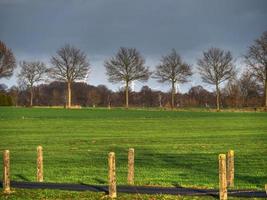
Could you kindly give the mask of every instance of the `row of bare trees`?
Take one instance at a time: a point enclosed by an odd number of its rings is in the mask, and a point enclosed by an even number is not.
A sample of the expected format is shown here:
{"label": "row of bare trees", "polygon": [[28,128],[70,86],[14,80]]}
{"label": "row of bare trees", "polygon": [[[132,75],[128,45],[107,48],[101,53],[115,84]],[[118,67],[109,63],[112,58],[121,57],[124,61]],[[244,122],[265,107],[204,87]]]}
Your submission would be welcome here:
{"label": "row of bare trees", "polygon": [[[146,81],[152,73],[145,65],[144,59],[136,49],[120,48],[116,56],[106,61],[105,64],[109,81],[117,83],[118,82],[125,81],[126,93],[126,106],[128,109],[128,88],[129,82],[137,80],[142,81]],[[217,110],[220,110],[220,94],[219,85],[225,81],[233,78],[236,73],[231,53],[217,48],[213,48],[203,52],[203,57],[198,60],[198,70],[204,82],[215,85],[216,86],[217,102]],[[188,82],[190,76],[192,76],[192,67],[181,59],[180,55],[173,49],[170,54],[162,57],[160,64],[156,66],[156,69],[152,76],[160,82],[170,82],[172,92],[171,99],[171,107],[175,108],[175,85],[178,84]]]}
{"label": "row of bare trees", "polygon": [[33,87],[41,81],[43,81],[49,78],[53,80],[61,81],[67,83],[67,98],[68,100],[67,107],[71,107],[71,84],[78,80],[83,80],[88,75],[90,68],[85,53],[81,51],[81,50],[69,45],[66,45],[58,50],[56,55],[51,57],[51,67],[47,67],[43,62],[37,61],[24,61],[20,63],[21,69],[18,76],[19,85],[23,85],[30,89],[30,106],[34,105],[33,104],[33,96],[34,94]]}
{"label": "row of bare trees", "polygon": [[[109,81],[113,83],[125,83],[125,102],[127,109],[129,105],[129,84],[133,81],[140,81],[145,82],[151,77],[156,79],[160,82],[169,82],[171,85],[171,108],[175,107],[176,85],[188,82],[193,73],[192,66],[183,61],[174,48],[169,54],[162,57],[154,72],[150,71],[149,67],[145,65],[145,59],[135,48],[120,48],[115,56],[105,60],[104,64]],[[33,105],[34,86],[39,82],[48,79],[65,82],[67,86],[67,107],[71,107],[72,91],[72,84],[77,81],[86,79],[90,71],[90,65],[86,55],[83,51],[70,45],[66,45],[57,51],[56,55],[51,57],[50,64],[52,65],[48,68],[44,63],[37,61],[24,61],[20,63],[21,69],[18,75],[19,83],[26,86],[30,91],[30,105]],[[216,89],[216,100],[217,110],[220,110],[220,97],[221,91],[220,87],[222,83],[226,83],[230,88],[235,86],[239,89],[240,93],[245,92],[240,89],[240,80],[235,81],[237,72],[231,52],[216,48],[211,48],[206,51],[204,51],[202,57],[197,60],[197,69],[202,78],[203,82],[214,85]],[[243,57],[247,66],[247,71],[243,78],[250,77],[251,83],[255,83],[255,88],[258,83],[264,87],[264,96],[265,98],[264,105],[267,110],[267,32],[264,32],[262,36],[256,40],[249,48],[247,54]],[[1,41],[0,46],[0,78],[5,77],[10,77],[16,65],[15,59],[11,50],[7,48],[5,44]]]}

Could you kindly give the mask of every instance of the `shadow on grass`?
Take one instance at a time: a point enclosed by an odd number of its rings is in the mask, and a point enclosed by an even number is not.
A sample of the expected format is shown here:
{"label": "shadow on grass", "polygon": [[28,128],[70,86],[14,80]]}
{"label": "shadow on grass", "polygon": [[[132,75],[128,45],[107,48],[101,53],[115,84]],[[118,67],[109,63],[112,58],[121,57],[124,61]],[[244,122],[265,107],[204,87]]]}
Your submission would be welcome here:
{"label": "shadow on grass", "polygon": [[260,188],[264,188],[264,184],[266,183],[267,177],[267,176],[260,176],[262,177],[254,176],[246,176],[238,175],[237,174],[236,179],[241,180],[244,182],[245,182],[251,185],[255,185],[255,186]]}
{"label": "shadow on grass", "polygon": [[[149,152],[149,150],[145,150],[143,154],[138,153],[141,158],[146,158],[144,159],[136,159],[136,163],[138,163],[138,166],[145,167],[153,165],[156,167],[160,166],[164,169],[171,169],[169,170],[176,169],[183,169],[187,171],[189,172],[180,174],[180,176],[184,176],[184,178],[188,178],[187,176],[197,175],[201,175],[206,177],[210,179],[212,179],[218,175],[218,165],[217,154],[212,154],[190,153],[186,153],[188,154],[180,153],[161,153]],[[173,184],[177,184],[179,183],[175,183]]]}
{"label": "shadow on grass", "polygon": [[95,181],[100,184],[105,184],[107,182],[105,180],[98,178],[94,178]]}
{"label": "shadow on grass", "polygon": [[28,182],[30,182],[30,179],[29,179],[25,176],[21,174],[15,174],[13,175],[21,180]]}
{"label": "shadow on grass", "polygon": [[[205,191],[198,189],[193,188],[192,190],[195,192],[205,194],[208,196],[214,197],[214,198],[218,199],[218,195],[211,193],[215,191]],[[182,186],[178,184],[172,183],[172,184],[175,188],[182,189],[189,189],[185,187],[182,187]]]}
{"label": "shadow on grass", "polygon": [[103,186],[98,186],[94,185],[86,184],[82,182],[78,183],[81,184],[81,185],[93,188],[98,192],[103,192],[107,195],[109,192],[107,187]]}
{"label": "shadow on grass", "polygon": [[[181,187],[181,185],[183,180],[191,180],[193,184],[197,184],[194,182],[198,181],[200,185],[218,186],[218,158],[216,153],[160,153],[154,152],[148,149],[141,151],[137,151],[137,153],[140,158],[137,157],[136,162],[137,166],[148,167],[148,166],[155,167],[159,166],[164,169],[169,169],[173,171],[173,169],[177,169],[177,182],[172,180],[171,184],[175,187]],[[265,182],[266,184],[267,176],[258,176],[254,174],[248,175],[242,175],[236,174],[235,179],[238,182],[243,182],[244,185],[250,185],[254,187],[260,188],[264,188]],[[249,168],[247,172],[251,171]],[[145,159],[139,159],[143,157]]]}

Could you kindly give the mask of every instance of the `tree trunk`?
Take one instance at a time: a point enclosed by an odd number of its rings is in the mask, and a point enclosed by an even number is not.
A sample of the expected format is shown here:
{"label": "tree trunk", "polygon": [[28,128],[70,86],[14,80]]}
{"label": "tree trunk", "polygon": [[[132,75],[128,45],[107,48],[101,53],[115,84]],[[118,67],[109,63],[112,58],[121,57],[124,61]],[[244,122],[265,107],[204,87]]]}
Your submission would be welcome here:
{"label": "tree trunk", "polygon": [[175,83],[176,82],[172,81],[172,93],[171,102],[171,106],[172,110],[175,106],[174,107],[175,99],[175,91],[176,93],[175,88]]}
{"label": "tree trunk", "polygon": [[30,107],[34,106],[33,105],[33,86],[31,86],[30,89]]}
{"label": "tree trunk", "polygon": [[162,101],[161,103],[162,99],[161,94],[159,94],[159,105],[161,109],[162,105]]}
{"label": "tree trunk", "polygon": [[128,88],[129,90],[128,86],[129,82],[127,80],[126,82],[125,94],[126,96],[126,108],[128,108],[128,102],[129,97],[128,94],[129,96],[128,92],[129,94]]}
{"label": "tree trunk", "polygon": [[265,92],[265,111],[267,111],[267,65],[265,68],[265,81],[264,85],[265,89],[264,94]]}
{"label": "tree trunk", "polygon": [[221,111],[220,110],[220,92],[218,84],[216,84],[216,95],[217,101],[216,99],[217,108],[217,112]]}
{"label": "tree trunk", "polygon": [[71,82],[69,81],[67,82],[68,92],[68,99],[67,104],[68,102],[67,107],[67,108],[71,108]]}

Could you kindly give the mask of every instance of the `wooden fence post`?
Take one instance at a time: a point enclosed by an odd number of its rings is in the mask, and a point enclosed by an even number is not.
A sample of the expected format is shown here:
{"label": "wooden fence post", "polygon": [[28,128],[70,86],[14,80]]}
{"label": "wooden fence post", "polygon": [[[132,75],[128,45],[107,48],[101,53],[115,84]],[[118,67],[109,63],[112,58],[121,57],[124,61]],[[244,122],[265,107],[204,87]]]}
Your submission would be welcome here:
{"label": "wooden fence post", "polygon": [[132,148],[130,148],[128,152],[128,176],[127,181],[128,179],[128,184],[133,185],[134,183],[134,149]]}
{"label": "wooden fence post", "polygon": [[233,150],[229,150],[227,154],[227,186],[230,187],[234,187],[234,152]]}
{"label": "wooden fence post", "polygon": [[115,164],[115,154],[114,152],[110,152],[108,156],[109,175],[109,197],[112,198],[116,198],[117,196],[116,185],[116,181]]}
{"label": "wooden fence post", "polygon": [[8,193],[12,192],[10,190],[10,157],[9,150],[5,150],[3,154],[3,184],[2,182],[3,186],[3,191],[4,193]]}
{"label": "wooden fence post", "polygon": [[219,154],[219,199],[222,200],[227,200],[227,188],[226,167],[226,155],[224,154]]}
{"label": "wooden fence post", "polygon": [[38,146],[37,149],[37,181],[39,182],[43,182],[43,153],[42,146]]}

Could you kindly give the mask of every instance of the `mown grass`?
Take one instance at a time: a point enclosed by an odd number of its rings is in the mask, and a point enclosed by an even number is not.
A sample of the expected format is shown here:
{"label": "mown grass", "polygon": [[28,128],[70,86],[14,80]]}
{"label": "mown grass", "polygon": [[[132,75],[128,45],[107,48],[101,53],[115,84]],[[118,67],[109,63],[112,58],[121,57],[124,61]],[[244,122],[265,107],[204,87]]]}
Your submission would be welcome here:
{"label": "mown grass", "polygon": [[[107,200],[111,199],[104,193],[98,192],[99,193],[93,192],[74,192],[70,191],[52,190],[32,190],[28,189],[28,190],[17,189],[12,193],[7,195],[0,192],[0,199],[13,200],[33,200],[31,199],[38,200],[36,199],[49,200],[59,199],[70,200],[76,199],[83,200],[97,200],[99,199],[103,200]],[[213,200],[217,198],[210,196],[198,196],[200,197],[194,196],[190,196],[160,195],[128,194],[120,193],[117,198],[117,200]],[[232,200],[244,200],[247,198],[236,198],[230,197],[227,199]],[[258,198],[250,198],[250,200],[255,200]],[[260,200],[259,197],[258,200]]]}
{"label": "mown grass", "polygon": [[13,180],[34,181],[36,172],[36,145],[42,145],[44,149],[44,166],[45,182],[64,182],[94,184],[107,184],[107,156],[110,151],[116,152],[117,178],[119,184],[126,184],[127,178],[127,151],[129,147],[135,148],[136,155],[135,164],[135,184],[140,185],[153,185],[207,188],[218,188],[218,154],[227,152],[230,148],[235,150],[235,188],[250,189],[262,189],[267,181],[267,113],[245,112],[223,112],[219,113],[213,112],[198,112],[182,111],[178,112],[150,110],[130,110],[116,109],[112,110],[100,109],[82,109],[74,110],[39,108],[1,108],[0,109],[0,150],[9,149],[11,153],[11,172]]}

